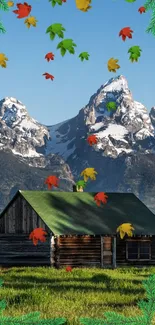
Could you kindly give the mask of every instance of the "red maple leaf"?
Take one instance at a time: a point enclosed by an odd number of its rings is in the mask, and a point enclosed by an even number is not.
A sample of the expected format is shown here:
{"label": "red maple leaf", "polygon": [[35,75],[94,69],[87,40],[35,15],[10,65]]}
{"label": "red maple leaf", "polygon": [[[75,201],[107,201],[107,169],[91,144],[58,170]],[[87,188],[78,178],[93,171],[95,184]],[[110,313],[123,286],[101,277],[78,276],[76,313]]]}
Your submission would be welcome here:
{"label": "red maple leaf", "polygon": [[131,27],[126,27],[122,29],[121,29],[119,33],[119,36],[122,36],[122,40],[125,41],[126,39],[126,37],[131,38],[132,38],[133,29],[132,31],[130,28]]}
{"label": "red maple leaf", "polygon": [[49,63],[50,60],[54,60],[54,54],[51,52],[47,53],[45,56],[45,60],[46,58]]}
{"label": "red maple leaf", "polygon": [[93,144],[97,144],[98,140],[96,136],[97,135],[89,135],[87,139],[87,141],[91,147]]}
{"label": "red maple leaf", "polygon": [[147,12],[146,11],[145,7],[143,6],[141,6],[138,10],[139,13],[140,11],[140,14]]}
{"label": "red maple leaf", "polygon": [[25,1],[24,4],[18,3],[16,4],[18,9],[13,11],[13,13],[17,14],[18,15],[17,18],[22,18],[26,17],[30,14],[32,7],[31,5],[28,5]]}
{"label": "red maple leaf", "polygon": [[38,240],[42,241],[40,242],[45,242],[46,240],[45,235],[47,235],[47,232],[42,228],[36,228],[30,233],[29,238],[30,239],[32,239],[34,245],[36,246],[38,244]]}
{"label": "red maple leaf", "polygon": [[46,79],[50,79],[53,80],[54,78],[54,76],[46,72],[46,73],[43,74],[43,77],[44,75]]}
{"label": "red maple leaf", "polygon": [[108,197],[104,192],[101,192],[97,193],[94,197],[94,201],[96,201],[97,206],[100,206],[101,202],[104,204],[108,203],[107,202]]}
{"label": "red maple leaf", "polygon": [[53,186],[58,187],[59,178],[57,178],[57,177],[53,175],[54,176],[48,176],[45,181],[45,184],[49,185],[48,186],[49,191],[52,187]]}
{"label": "red maple leaf", "polygon": [[67,0],[63,0],[61,1],[65,3],[66,1]]}
{"label": "red maple leaf", "polygon": [[66,268],[66,272],[71,272],[72,271],[72,267],[71,266],[67,266]]}

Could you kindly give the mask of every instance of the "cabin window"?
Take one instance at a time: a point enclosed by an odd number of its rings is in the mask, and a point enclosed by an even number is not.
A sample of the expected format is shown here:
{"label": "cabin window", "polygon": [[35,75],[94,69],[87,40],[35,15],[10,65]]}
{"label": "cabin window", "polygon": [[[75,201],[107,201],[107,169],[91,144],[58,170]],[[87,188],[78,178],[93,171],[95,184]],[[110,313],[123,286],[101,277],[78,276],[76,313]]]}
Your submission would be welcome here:
{"label": "cabin window", "polygon": [[146,240],[128,240],[126,244],[126,258],[129,260],[149,260],[151,257],[151,242]]}

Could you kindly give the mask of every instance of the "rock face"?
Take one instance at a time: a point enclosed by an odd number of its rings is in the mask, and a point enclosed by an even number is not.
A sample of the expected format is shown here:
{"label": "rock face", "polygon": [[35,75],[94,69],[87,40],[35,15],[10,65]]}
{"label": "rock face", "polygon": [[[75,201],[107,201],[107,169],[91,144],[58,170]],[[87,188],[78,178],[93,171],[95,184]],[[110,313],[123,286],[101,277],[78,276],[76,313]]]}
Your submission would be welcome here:
{"label": "rock face", "polygon": [[[155,202],[154,198],[155,188],[155,137],[154,133],[155,121],[155,107],[151,108],[150,115],[147,110],[141,103],[134,101],[126,79],[122,76],[118,76],[116,79],[111,79],[105,84],[90,98],[89,102],[85,107],[81,109],[76,117],[53,126],[45,126],[40,124],[29,116],[25,106],[19,101],[14,98],[5,98],[0,103],[0,155],[1,167],[3,164],[2,183],[2,187],[0,184],[0,208],[3,208],[18,188],[25,189],[45,189],[44,180],[48,175],[54,174],[60,178],[60,190],[72,190],[73,180],[78,180],[83,169],[90,167],[94,167],[98,173],[96,181],[89,181],[87,186],[86,191],[133,192],[155,213]],[[97,145],[90,146],[86,140],[89,134],[96,134],[98,141]],[[106,106],[109,101],[115,101],[117,109],[109,113]]]}
{"label": "rock face", "polygon": [[[50,175],[56,175],[60,180],[59,187],[57,190],[64,191],[62,190],[72,191],[73,181],[73,177],[70,168],[60,156],[51,153],[45,156],[46,143],[49,138],[49,133],[47,128],[31,118],[29,116],[24,105],[19,101],[14,98],[5,98],[0,103],[0,180],[1,178],[0,187],[0,212],[2,210],[14,195],[18,189],[41,190],[47,189],[47,185],[44,184],[46,178]],[[51,190],[56,190],[55,188]]]}

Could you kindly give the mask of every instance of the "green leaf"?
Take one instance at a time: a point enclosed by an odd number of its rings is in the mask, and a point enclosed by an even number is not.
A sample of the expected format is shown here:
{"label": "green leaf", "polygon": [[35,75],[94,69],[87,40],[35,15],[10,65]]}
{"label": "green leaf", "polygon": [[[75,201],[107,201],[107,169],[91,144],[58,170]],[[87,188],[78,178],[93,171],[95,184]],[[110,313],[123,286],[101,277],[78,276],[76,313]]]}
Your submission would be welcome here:
{"label": "green leaf", "polygon": [[51,2],[52,7],[55,7],[56,4],[61,5],[62,5],[62,0],[49,0],[49,2]]}
{"label": "green leaf", "polygon": [[115,110],[117,109],[117,106],[115,102],[113,101],[108,102],[106,105],[106,109],[107,107],[108,111]]}
{"label": "green leaf", "polygon": [[73,41],[72,39],[66,39],[62,41],[57,45],[57,49],[60,49],[60,53],[62,48],[63,50],[62,54],[63,52],[64,54],[64,48],[65,50],[65,54],[67,50],[70,54],[74,54],[75,52],[74,46],[75,47],[77,46]]}
{"label": "green leaf", "polygon": [[87,60],[89,60],[89,56],[90,56],[88,52],[81,52],[79,56],[79,59],[80,57],[81,61],[84,61],[84,59]]}
{"label": "green leaf", "polygon": [[76,182],[76,187],[77,185],[78,189],[81,187],[85,188],[86,186],[86,182],[84,180],[80,180]]}
{"label": "green leaf", "polygon": [[49,33],[51,41],[52,40],[54,40],[56,35],[60,38],[63,38],[64,37],[64,33],[63,32],[67,30],[61,25],[63,24],[57,23],[56,23],[51,25],[46,29],[46,33]]}
{"label": "green leaf", "polygon": [[129,54],[130,52],[130,57],[129,58],[131,61],[132,62],[136,61],[137,62],[139,57],[141,56],[141,51],[142,51],[140,47],[138,46],[132,46],[128,51]]}
{"label": "green leaf", "polygon": [[124,0],[127,2],[132,3],[136,1],[137,0]]}

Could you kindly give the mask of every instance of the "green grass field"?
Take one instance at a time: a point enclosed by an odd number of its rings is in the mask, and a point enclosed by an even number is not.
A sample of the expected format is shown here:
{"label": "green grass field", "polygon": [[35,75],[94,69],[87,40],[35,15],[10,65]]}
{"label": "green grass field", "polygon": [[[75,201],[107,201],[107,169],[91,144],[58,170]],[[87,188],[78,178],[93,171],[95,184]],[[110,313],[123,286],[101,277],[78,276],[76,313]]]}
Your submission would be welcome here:
{"label": "green grass field", "polygon": [[102,318],[104,311],[114,311],[122,313],[126,316],[133,316],[140,315],[139,308],[136,306],[138,301],[146,297],[144,289],[142,285],[142,280],[146,279],[149,275],[155,273],[155,268],[119,268],[115,270],[88,268],[79,269],[77,268],[73,269],[72,272],[66,272],[65,269],[56,270],[49,267],[16,267],[12,268],[0,269],[0,278],[4,280],[4,284],[0,289],[0,300],[5,299],[7,303],[7,307],[2,315],[11,316],[17,316],[35,311],[40,311],[42,318],[66,317],[71,325],[78,324],[78,318],[83,317]]}

